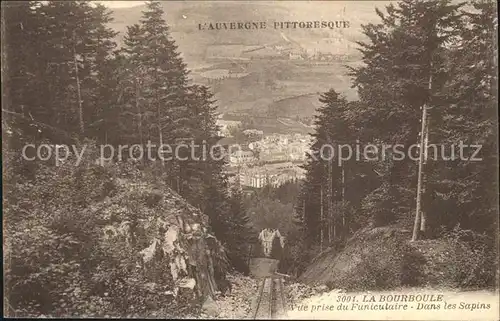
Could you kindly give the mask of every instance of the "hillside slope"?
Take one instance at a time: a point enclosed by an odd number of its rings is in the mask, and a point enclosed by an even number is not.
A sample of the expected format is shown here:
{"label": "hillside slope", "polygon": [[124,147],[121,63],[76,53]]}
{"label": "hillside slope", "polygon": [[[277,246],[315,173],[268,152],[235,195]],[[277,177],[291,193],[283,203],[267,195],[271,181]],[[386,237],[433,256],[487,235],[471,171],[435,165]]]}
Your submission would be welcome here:
{"label": "hillside slope", "polygon": [[[340,38],[348,42],[353,42],[361,39],[361,24],[377,21],[378,17],[375,12],[375,7],[384,7],[389,1],[378,1],[375,6],[372,2],[356,1],[317,1],[312,5],[306,2],[282,1],[255,1],[251,2],[229,1],[162,1],[165,12],[165,18],[171,29],[172,35],[178,44],[180,51],[189,56],[199,56],[199,52],[204,52],[206,47],[211,45],[232,44],[255,45],[269,45],[277,42],[292,41],[302,46],[309,46],[316,41],[325,38]],[[314,21],[317,20],[327,21],[346,20],[350,21],[350,28],[344,30],[332,29],[273,29],[272,25],[273,21]],[[263,30],[229,30],[209,32],[198,31],[198,23],[215,22],[224,22],[226,21],[266,21],[270,26]],[[145,6],[112,9],[114,21],[110,25],[122,34],[118,37],[122,38],[127,26],[137,23]],[[187,58],[188,63],[194,63]]]}
{"label": "hillside slope", "polygon": [[[229,266],[224,249],[212,233],[208,221],[208,217],[159,180],[154,180],[137,169],[119,164],[110,164],[103,167],[93,163],[91,155],[86,155],[85,164],[79,167],[66,163],[57,168],[44,167],[37,172],[35,183],[10,185],[8,201],[4,202],[4,217],[9,233],[5,235],[4,247],[6,291],[12,315],[22,316],[77,317],[178,317],[196,313],[203,302],[229,286],[225,276]],[[23,207],[38,209],[26,211]]]}
{"label": "hillside slope", "polygon": [[398,288],[404,286],[417,286],[455,288],[481,286],[494,283],[495,264],[479,246],[474,248],[462,241],[450,238],[410,242],[411,232],[394,226],[387,227],[367,228],[359,231],[349,239],[344,248],[339,251],[328,249],[316,257],[304,273],[300,276],[299,280],[309,285],[326,285],[330,288],[349,290],[385,290]]}
{"label": "hillside slope", "polygon": [[[200,298],[205,298],[219,290],[214,273],[218,270],[222,271],[226,268],[225,253],[219,242],[209,231],[208,217],[198,209],[192,206],[179,195],[166,186],[156,186],[148,182],[140,182],[121,179],[115,179],[116,190],[113,196],[94,206],[101,214],[103,220],[108,220],[108,224],[103,227],[103,242],[111,242],[121,244],[125,248],[136,248],[142,244],[143,249],[138,253],[142,260],[142,266],[145,272],[159,269],[161,265],[167,265],[170,272],[162,280],[158,278],[159,286],[168,286],[167,291],[172,292],[175,297],[180,288],[192,288]],[[135,209],[135,214],[130,212],[130,205]],[[122,213],[131,213],[126,216]]]}
{"label": "hillside slope", "polygon": [[[346,74],[345,65],[357,65],[360,61],[360,55],[355,42],[365,39],[360,25],[380,20],[375,11],[375,7],[382,7],[389,2],[382,2],[342,1],[329,2],[317,1],[312,5],[306,2],[279,1],[255,1],[251,2],[223,1],[204,2],[194,1],[164,1],[165,18],[170,28],[171,37],[176,41],[178,49],[191,71],[191,79],[197,83],[210,86],[222,112],[253,109],[260,113],[269,110],[280,117],[312,116],[317,102],[305,101],[305,106],[301,108],[303,100],[300,96],[320,92],[327,92],[331,87],[342,93],[350,100],[357,98],[357,93],[351,86],[351,79]],[[131,8],[113,9],[111,27],[119,32],[117,39],[119,45],[123,44],[123,38],[128,26],[140,21],[145,5]],[[273,22],[290,21],[339,21],[348,20],[351,27],[344,29],[274,29]],[[238,30],[199,30],[198,24],[232,21],[238,22],[253,21],[265,21],[268,25],[267,29]],[[288,60],[288,51],[298,53],[311,53],[345,55],[346,60],[326,63],[315,61]],[[215,75],[230,75],[234,76],[216,80]],[[279,100],[291,98],[289,109],[287,103],[283,104]]]}

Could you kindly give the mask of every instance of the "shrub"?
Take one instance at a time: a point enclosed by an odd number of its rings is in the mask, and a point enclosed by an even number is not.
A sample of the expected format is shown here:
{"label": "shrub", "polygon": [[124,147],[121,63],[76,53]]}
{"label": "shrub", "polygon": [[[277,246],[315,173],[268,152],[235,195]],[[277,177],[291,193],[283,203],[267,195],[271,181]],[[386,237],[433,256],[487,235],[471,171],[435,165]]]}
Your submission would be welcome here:
{"label": "shrub", "polygon": [[[181,291],[171,294],[165,292],[174,288],[169,259],[162,255],[162,250],[154,254],[151,266],[144,267],[138,253],[150,244],[145,235],[143,220],[155,211],[162,198],[161,193],[138,187],[129,191],[128,185],[118,191],[115,177],[137,177],[134,167],[127,163],[122,166],[101,167],[93,163],[92,158],[87,151],[87,158],[77,167],[69,164],[58,167],[39,166],[34,180],[9,184],[7,198],[4,202],[5,242],[5,285],[12,316],[21,317],[38,317],[42,315],[52,317],[137,317],[150,316],[159,317],[180,316],[184,313],[193,313],[196,306],[192,291]],[[105,239],[105,230],[114,236],[111,241]],[[123,230],[119,222],[128,222],[128,230]],[[150,232],[161,230],[150,227]],[[109,196],[115,196],[110,204]]]}
{"label": "shrub", "polygon": [[402,244],[401,252],[403,253],[402,266],[401,280],[400,281],[402,286],[417,286],[422,285],[425,281],[425,277],[423,268],[427,261],[425,257],[414,248],[410,246],[406,243]]}
{"label": "shrub", "polygon": [[366,196],[362,201],[362,213],[369,213],[369,220],[373,225],[375,227],[385,226],[393,223],[396,218],[398,199],[391,194],[394,189],[395,188],[385,183]]}
{"label": "shrub", "polygon": [[425,260],[422,255],[408,243],[408,235],[400,229],[392,227],[368,229],[361,232],[344,244],[338,244],[337,249],[333,247],[314,260],[310,266],[302,276],[303,281],[312,283],[325,284],[330,288],[336,288],[347,289],[351,291],[378,290],[388,290],[407,285],[412,286],[421,285],[423,278],[423,267]]}
{"label": "shrub", "polygon": [[356,268],[354,273],[346,277],[341,283],[341,287],[351,290],[388,290],[400,286],[400,280],[403,273],[401,266],[402,260],[401,261],[402,253],[396,253],[397,251],[381,249],[376,253],[364,252],[360,257],[361,261]]}
{"label": "shrub", "polygon": [[451,243],[453,250],[449,267],[453,280],[456,286],[464,288],[470,288],[494,286],[498,264],[498,260],[493,239],[483,234],[480,234],[470,230],[461,229],[458,225],[451,231],[444,233],[444,238]]}
{"label": "shrub", "polygon": [[283,256],[281,260],[280,259],[279,270],[280,272],[298,277],[306,268],[310,264],[312,256],[316,252],[312,249],[308,249],[306,244],[303,239],[302,232],[296,228],[289,233],[286,238],[286,245],[283,250]]}

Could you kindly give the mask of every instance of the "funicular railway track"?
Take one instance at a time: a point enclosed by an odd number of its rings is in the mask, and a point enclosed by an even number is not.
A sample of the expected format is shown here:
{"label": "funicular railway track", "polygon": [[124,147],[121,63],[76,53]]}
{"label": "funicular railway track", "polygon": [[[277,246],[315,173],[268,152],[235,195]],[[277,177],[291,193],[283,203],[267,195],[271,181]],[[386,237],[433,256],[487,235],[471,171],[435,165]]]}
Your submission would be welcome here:
{"label": "funicular railway track", "polygon": [[253,319],[273,319],[282,316],[286,314],[285,304],[285,300],[283,282],[281,278],[275,277],[267,277],[262,280],[260,285],[256,305],[253,316]]}

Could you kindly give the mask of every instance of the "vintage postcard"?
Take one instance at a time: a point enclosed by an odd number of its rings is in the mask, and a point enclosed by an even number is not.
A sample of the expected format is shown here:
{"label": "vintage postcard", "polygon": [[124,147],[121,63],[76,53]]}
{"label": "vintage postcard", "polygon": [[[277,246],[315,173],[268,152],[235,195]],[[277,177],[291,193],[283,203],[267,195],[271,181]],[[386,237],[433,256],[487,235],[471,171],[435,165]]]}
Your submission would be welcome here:
{"label": "vintage postcard", "polygon": [[302,1],[5,1],[1,11],[4,318],[127,318],[393,320],[499,320],[499,252],[498,73],[497,2],[490,0]]}

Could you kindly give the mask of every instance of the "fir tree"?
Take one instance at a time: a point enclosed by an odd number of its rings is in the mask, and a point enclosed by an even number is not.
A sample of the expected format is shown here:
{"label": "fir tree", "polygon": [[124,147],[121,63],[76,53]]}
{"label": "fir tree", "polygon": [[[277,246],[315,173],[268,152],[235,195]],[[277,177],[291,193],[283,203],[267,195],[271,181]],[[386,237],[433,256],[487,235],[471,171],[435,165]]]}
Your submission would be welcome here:
{"label": "fir tree", "polygon": [[305,168],[307,172],[301,195],[298,201],[297,211],[303,213],[303,219],[307,232],[313,239],[309,239],[311,243],[327,244],[340,236],[347,227],[343,225],[345,218],[334,216],[334,203],[342,201],[342,170],[339,164],[337,152],[341,144],[350,143],[353,136],[349,123],[342,118],[348,107],[347,101],[334,90],[330,90],[322,95],[320,99],[323,105],[318,111],[315,121],[316,130],[313,135],[314,141]]}
{"label": "fir tree", "polygon": [[88,120],[88,132],[87,136],[105,144],[116,142],[114,131],[118,133],[118,107],[116,99],[118,87],[118,67],[113,54],[116,44],[113,40],[117,33],[107,26],[112,20],[110,11],[106,9],[103,5],[98,4],[92,9],[89,23],[94,26],[90,34],[87,45],[89,52],[89,61],[92,77],[88,84],[94,88],[90,94],[90,108]]}
{"label": "fir tree", "polygon": [[145,85],[144,81],[146,68],[142,65],[141,58],[142,53],[145,49],[141,39],[142,32],[138,23],[127,27],[127,32],[124,38],[124,48],[117,54],[116,59],[119,67],[120,91],[116,101],[121,105],[120,121],[121,129],[120,131],[122,140],[129,142],[137,143],[144,145],[149,137],[145,130],[144,121],[145,105],[146,101],[143,97],[143,89]]}
{"label": "fir tree", "polygon": [[[359,43],[365,65],[352,70],[355,78],[354,84],[358,89],[362,108],[355,109],[359,114],[355,119],[356,127],[366,128],[371,135],[370,142],[390,145],[401,144],[406,151],[413,144],[417,143],[420,127],[421,109],[424,104],[430,104],[433,109],[430,116],[430,121],[435,124],[440,122],[438,109],[442,108],[438,95],[447,77],[445,58],[448,51],[446,45],[457,37],[457,26],[461,24],[460,4],[452,4],[448,1],[422,1],[404,0],[395,5],[387,5],[387,14],[377,11],[383,23],[378,24],[369,24],[363,27],[365,35],[370,39],[368,43]],[[383,169],[379,188],[373,191],[364,202],[364,210],[375,212],[382,211],[391,215],[382,218],[381,224],[386,224],[401,218],[411,225],[411,217],[406,216],[414,207],[416,164],[409,159],[393,162],[389,156],[385,161],[374,165]]]}
{"label": "fir tree", "polygon": [[228,221],[227,221],[229,232],[225,237],[228,250],[228,255],[232,262],[234,267],[239,271],[246,273],[248,273],[248,268],[246,260],[249,253],[247,253],[249,243],[255,241],[254,235],[255,233],[249,225],[249,219],[246,213],[246,210],[243,204],[242,195],[241,191],[234,187],[231,191],[229,202],[228,217]]}
{"label": "fir tree", "polygon": [[[40,136],[42,130],[41,123],[47,120],[39,116],[42,112],[36,113],[34,97],[44,99],[37,94],[41,93],[38,76],[41,70],[38,66],[37,56],[40,52],[41,44],[39,40],[42,36],[41,27],[42,22],[35,12],[36,2],[11,2],[2,4],[2,100],[2,123],[3,137],[9,139],[10,148],[21,148],[24,141],[36,141]],[[31,121],[35,117],[36,122]],[[6,132],[7,127],[10,133]]]}
{"label": "fir tree", "polygon": [[[498,129],[495,121],[496,109],[497,67],[495,42],[496,28],[496,10],[494,1],[478,1],[472,3],[473,11],[464,11],[464,22],[459,29],[459,37],[450,43],[446,58],[449,74],[440,94],[440,101],[444,107],[439,114],[441,122],[435,125],[436,129],[431,143],[440,146],[447,146],[446,157],[451,158],[453,145],[455,160],[433,161],[429,170],[429,194],[426,199],[429,204],[429,211],[439,211],[439,216],[430,216],[429,221],[435,235],[439,232],[438,228],[444,226],[449,229],[458,224],[463,228],[468,228],[481,232],[488,232],[491,236],[498,216],[495,212],[497,195],[493,187],[497,184],[494,172],[498,170],[497,135]],[[481,151],[476,157],[482,161],[468,161],[460,159],[459,142],[469,145],[481,146]],[[469,148],[463,153],[465,157],[471,157],[475,148]],[[433,149],[429,149],[430,156],[434,153]]]}

